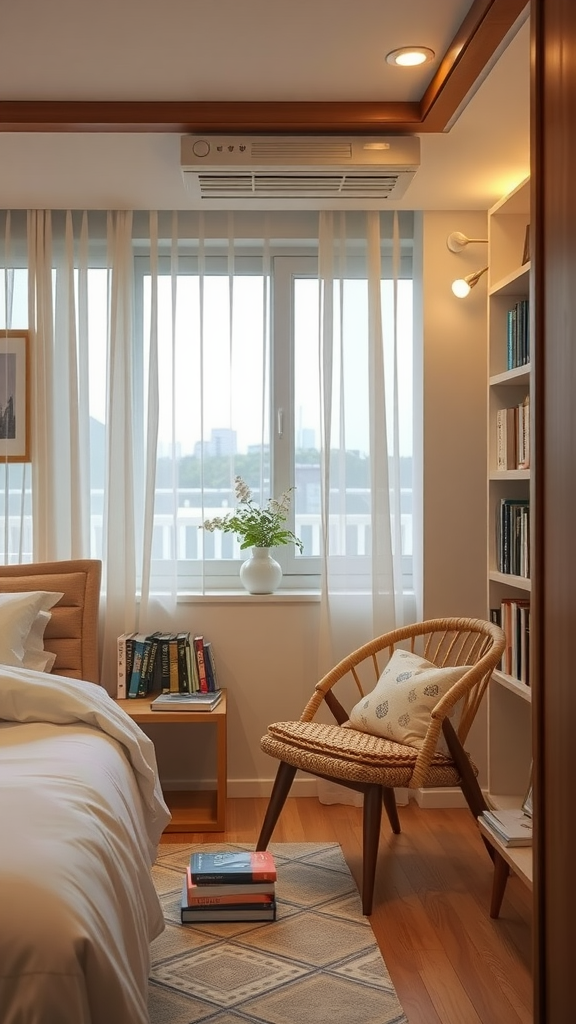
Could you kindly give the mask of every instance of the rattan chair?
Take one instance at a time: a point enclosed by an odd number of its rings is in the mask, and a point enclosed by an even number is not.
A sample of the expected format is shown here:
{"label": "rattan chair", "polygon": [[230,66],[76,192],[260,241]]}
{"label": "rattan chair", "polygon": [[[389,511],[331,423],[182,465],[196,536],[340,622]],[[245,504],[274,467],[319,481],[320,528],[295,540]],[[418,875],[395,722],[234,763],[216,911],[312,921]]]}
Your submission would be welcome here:
{"label": "rattan chair", "polygon": [[[401,833],[394,788],[460,787],[475,819],[487,807],[477,780],[477,770],[463,746],[489,681],[505,649],[505,636],[500,627],[488,621],[464,618],[445,618],[425,621],[396,629],[367,643],[340,662],[318,682],[298,721],[272,723],[261,741],[262,750],[280,761],[256,849],[266,849],[298,769],[363,793],[363,841],[362,903],[365,916],[372,912],[375,877],[383,802],[393,833]],[[420,749],[351,728],[348,718],[352,706],[373,689],[394,651],[398,649],[415,653],[438,667],[471,666],[434,705]],[[315,720],[321,707],[327,707],[337,724]],[[337,682],[340,699],[334,693]]]}

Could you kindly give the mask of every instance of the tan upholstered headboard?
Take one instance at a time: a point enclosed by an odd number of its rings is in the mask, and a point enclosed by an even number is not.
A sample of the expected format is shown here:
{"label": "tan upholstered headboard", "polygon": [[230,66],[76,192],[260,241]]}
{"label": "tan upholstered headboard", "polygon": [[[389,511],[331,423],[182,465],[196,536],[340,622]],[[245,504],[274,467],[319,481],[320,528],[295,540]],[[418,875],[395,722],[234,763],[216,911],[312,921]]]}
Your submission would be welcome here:
{"label": "tan upholstered headboard", "polygon": [[46,650],[57,656],[52,670],[54,673],[99,683],[99,661],[98,628],[101,575],[101,561],[91,559],[74,559],[61,561],[0,566],[0,592],[46,591],[61,592],[65,596],[51,609],[51,617],[45,631],[44,644]]}

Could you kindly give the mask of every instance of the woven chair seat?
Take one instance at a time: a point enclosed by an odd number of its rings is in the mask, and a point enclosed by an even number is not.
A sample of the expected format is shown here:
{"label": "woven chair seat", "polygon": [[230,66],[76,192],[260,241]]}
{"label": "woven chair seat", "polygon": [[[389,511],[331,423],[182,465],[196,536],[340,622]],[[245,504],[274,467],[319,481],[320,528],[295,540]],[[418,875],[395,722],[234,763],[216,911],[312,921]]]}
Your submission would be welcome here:
{"label": "woven chair seat", "polygon": [[[415,748],[397,743],[347,727],[311,722],[288,721],[273,723],[261,741],[261,747],[264,752],[299,769],[345,781],[383,785],[391,788],[410,787],[414,768],[419,751]],[[460,780],[459,773],[450,758],[437,752],[432,759],[425,785],[442,787],[457,786]],[[475,775],[478,770],[472,765]]]}

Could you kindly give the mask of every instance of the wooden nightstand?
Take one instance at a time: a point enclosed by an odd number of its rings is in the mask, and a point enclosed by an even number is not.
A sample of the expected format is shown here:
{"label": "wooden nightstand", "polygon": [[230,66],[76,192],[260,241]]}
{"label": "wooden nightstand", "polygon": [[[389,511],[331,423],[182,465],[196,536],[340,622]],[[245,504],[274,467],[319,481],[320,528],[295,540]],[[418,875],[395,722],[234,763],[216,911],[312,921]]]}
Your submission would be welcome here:
{"label": "wooden nightstand", "polygon": [[138,698],[117,700],[118,705],[136,722],[143,727],[152,724],[177,725],[183,728],[192,728],[203,725],[212,727],[216,733],[216,788],[211,790],[172,791],[164,792],[164,797],[173,816],[165,832],[225,831],[227,779],[227,694],[224,689],[222,699],[213,711],[151,711],[149,699]]}

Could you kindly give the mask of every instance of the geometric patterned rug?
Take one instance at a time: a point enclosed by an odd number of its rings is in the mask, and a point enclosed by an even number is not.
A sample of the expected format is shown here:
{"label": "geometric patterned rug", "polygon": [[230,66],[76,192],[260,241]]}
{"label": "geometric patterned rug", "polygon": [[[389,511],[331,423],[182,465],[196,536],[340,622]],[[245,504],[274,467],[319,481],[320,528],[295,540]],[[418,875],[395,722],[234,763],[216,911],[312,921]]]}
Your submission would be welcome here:
{"label": "geometric patterned rug", "polygon": [[[167,930],[152,943],[149,1006],[151,1024],[408,1024],[367,918],[363,916],[358,891],[338,844],[269,844],[278,868],[276,922],[220,922],[181,925],[180,904],[183,877],[191,852],[200,847],[186,844],[162,844],[153,871],[154,882],[163,906]],[[254,849],[244,844],[202,844],[202,851]]]}

